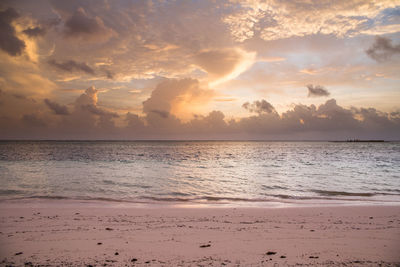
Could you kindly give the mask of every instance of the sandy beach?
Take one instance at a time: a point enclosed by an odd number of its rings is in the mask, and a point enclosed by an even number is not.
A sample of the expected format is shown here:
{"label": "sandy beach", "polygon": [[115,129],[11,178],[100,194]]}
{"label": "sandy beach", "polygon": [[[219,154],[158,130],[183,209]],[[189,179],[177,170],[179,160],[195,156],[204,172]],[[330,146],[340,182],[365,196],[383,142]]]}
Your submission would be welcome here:
{"label": "sandy beach", "polygon": [[258,208],[208,207],[143,206],[114,203],[67,201],[46,201],[30,202],[4,202],[0,204],[0,265],[25,266],[47,265],[96,266],[281,266],[306,266],[313,265],[344,266],[398,266],[400,262],[400,206],[337,206],[315,207]]}

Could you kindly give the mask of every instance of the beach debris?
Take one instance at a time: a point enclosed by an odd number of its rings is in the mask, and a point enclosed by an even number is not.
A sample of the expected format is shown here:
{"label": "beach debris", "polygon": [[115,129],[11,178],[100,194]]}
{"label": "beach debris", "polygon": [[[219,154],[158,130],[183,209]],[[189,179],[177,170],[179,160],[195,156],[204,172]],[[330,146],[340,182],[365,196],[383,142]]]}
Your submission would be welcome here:
{"label": "beach debris", "polygon": [[116,255],[116,256],[120,254],[117,252],[116,251],[114,255]]}
{"label": "beach debris", "polygon": [[274,255],[278,252],[269,251],[265,254],[268,255]]}
{"label": "beach debris", "polygon": [[279,257],[281,258],[285,258],[287,257],[283,255],[281,256]]}
{"label": "beach debris", "polygon": [[15,253],[16,256],[19,255],[23,254],[23,252],[19,252]]}
{"label": "beach debris", "polygon": [[318,256],[309,256],[310,259],[318,259],[320,257]]}
{"label": "beach debris", "polygon": [[136,262],[138,260],[136,258],[132,258],[131,261],[132,262]]}
{"label": "beach debris", "polygon": [[97,245],[102,245],[102,243],[100,242],[98,242]]}
{"label": "beach debris", "polygon": [[114,230],[113,229],[108,227],[106,228],[105,229],[105,230],[110,231]]}
{"label": "beach debris", "polygon": [[200,245],[200,248],[204,248],[209,247],[212,245],[210,244],[203,244],[205,245]]}

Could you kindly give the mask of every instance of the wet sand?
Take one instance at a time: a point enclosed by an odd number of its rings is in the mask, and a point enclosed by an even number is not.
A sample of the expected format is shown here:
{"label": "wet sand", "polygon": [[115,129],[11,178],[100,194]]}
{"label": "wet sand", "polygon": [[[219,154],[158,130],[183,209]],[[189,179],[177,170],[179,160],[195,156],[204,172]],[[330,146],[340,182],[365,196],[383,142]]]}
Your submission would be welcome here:
{"label": "wet sand", "polygon": [[46,265],[97,266],[267,266],[307,265],[350,266],[400,266],[400,206],[341,206],[307,207],[263,208],[202,207],[144,206],[97,202],[55,201],[26,202],[0,202],[0,266]]}

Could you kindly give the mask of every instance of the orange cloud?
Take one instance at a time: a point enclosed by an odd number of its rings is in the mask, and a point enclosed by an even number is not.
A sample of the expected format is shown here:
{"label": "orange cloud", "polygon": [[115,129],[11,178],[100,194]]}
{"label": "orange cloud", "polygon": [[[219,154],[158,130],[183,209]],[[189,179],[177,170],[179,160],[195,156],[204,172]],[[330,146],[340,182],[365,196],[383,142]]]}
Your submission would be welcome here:
{"label": "orange cloud", "polygon": [[200,52],[194,57],[195,63],[199,66],[209,74],[212,81],[210,84],[212,87],[236,77],[246,70],[255,62],[255,58],[256,54],[251,52],[247,52],[241,49],[237,48],[227,48],[223,49],[218,49],[204,50]]}
{"label": "orange cloud", "polygon": [[168,118],[171,114],[183,119],[187,119],[191,117],[193,113],[195,113],[202,109],[202,106],[208,102],[214,94],[212,90],[203,88],[199,84],[198,80],[187,78],[182,80],[172,79],[168,79],[158,84],[151,94],[150,98],[143,102],[143,112],[149,117],[151,121],[157,121],[161,118]]}

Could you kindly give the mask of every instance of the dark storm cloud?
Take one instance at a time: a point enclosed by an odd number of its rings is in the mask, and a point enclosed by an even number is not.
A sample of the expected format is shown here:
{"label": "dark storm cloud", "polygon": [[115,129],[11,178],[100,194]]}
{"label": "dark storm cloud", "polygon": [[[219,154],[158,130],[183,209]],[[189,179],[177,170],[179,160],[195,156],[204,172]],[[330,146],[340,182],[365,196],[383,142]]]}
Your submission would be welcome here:
{"label": "dark storm cloud", "polygon": [[83,8],[78,8],[74,14],[65,22],[65,32],[67,36],[76,36],[96,34],[101,33],[104,29],[104,25],[102,21],[99,17],[89,17]]}
{"label": "dark storm cloud", "polygon": [[400,53],[400,44],[394,45],[393,46],[392,42],[393,41],[388,38],[377,36],[375,39],[375,41],[371,47],[367,50],[366,49],[366,54],[376,61],[384,61],[389,59],[395,55]]}
{"label": "dark storm cloud", "polygon": [[80,72],[84,72],[88,74],[93,75],[95,74],[95,71],[89,66],[85,63],[81,62],[77,62],[73,60],[63,61],[57,62],[56,60],[52,59],[53,60],[49,60],[48,63],[53,66],[60,70],[68,72],[76,72],[74,71]]}
{"label": "dark storm cloud", "polygon": [[57,115],[68,115],[70,114],[67,107],[63,105],[61,105],[48,99],[44,99],[44,103]]}
{"label": "dark storm cloud", "polygon": [[12,26],[12,22],[20,16],[14,8],[9,8],[3,11],[0,11],[0,48],[12,56],[16,56],[21,55],[25,47],[25,43],[17,37],[14,27]]}
{"label": "dark storm cloud", "polygon": [[35,26],[37,27],[31,27],[24,30],[23,33],[30,37],[37,37],[42,36],[46,34],[46,29],[39,26]]}
{"label": "dark storm cloud", "polygon": [[270,103],[263,99],[263,100],[258,101],[254,101],[251,105],[249,102],[244,103],[242,106],[242,107],[251,112],[254,112],[259,114],[264,113],[271,113],[275,111],[275,109]]}
{"label": "dark storm cloud", "polygon": [[314,85],[310,84],[306,86],[308,89],[308,97],[318,97],[329,96],[330,94],[328,90],[322,86],[320,85]]}

